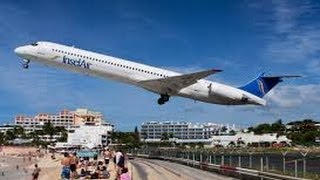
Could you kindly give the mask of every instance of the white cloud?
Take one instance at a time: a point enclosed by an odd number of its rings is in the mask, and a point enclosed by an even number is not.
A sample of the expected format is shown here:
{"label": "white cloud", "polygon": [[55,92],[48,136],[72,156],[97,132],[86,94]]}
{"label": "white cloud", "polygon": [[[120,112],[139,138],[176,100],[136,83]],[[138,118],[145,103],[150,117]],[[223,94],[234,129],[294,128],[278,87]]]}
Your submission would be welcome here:
{"label": "white cloud", "polygon": [[264,59],[278,63],[285,64],[291,64],[300,65],[302,71],[314,74],[319,74],[319,62],[318,58],[320,55],[320,22],[315,19],[319,13],[319,6],[317,3],[306,1],[274,1],[269,1],[271,2],[261,1],[248,1],[248,6],[253,9],[257,10],[258,14],[262,13],[269,15],[260,17],[257,23],[261,28],[272,31],[271,35],[266,37],[267,40],[265,46]]}
{"label": "white cloud", "polygon": [[[277,63],[281,63],[288,66],[288,70],[290,70],[289,66],[299,67],[302,72],[307,72],[313,74],[313,77],[319,75],[320,71],[320,61],[318,58],[320,54],[320,23],[315,20],[315,14],[318,10],[316,3],[311,3],[307,1],[271,1],[271,21],[270,18],[262,19],[262,23],[258,23],[273,32],[273,34],[268,36],[264,57],[266,59]],[[281,116],[285,114],[288,116],[292,115],[297,117],[302,115],[301,113],[309,114],[312,113],[318,113],[316,108],[320,103],[320,84],[317,82],[312,82],[307,79],[308,84],[300,85],[285,85],[278,86],[269,93],[266,97],[268,104],[263,110],[264,112],[273,114],[277,116]],[[270,5],[262,2],[250,7],[260,10],[263,10]]]}
{"label": "white cloud", "polygon": [[303,12],[305,8],[297,8],[291,4],[285,1],[272,1],[272,4],[274,8],[273,10],[274,14],[275,26],[275,30],[280,33],[284,33],[289,32],[296,26],[296,18],[303,13]]}
{"label": "white cloud", "polygon": [[318,84],[309,84],[305,85],[288,85],[280,86],[274,90],[273,90],[268,94],[266,98],[268,101],[270,105],[270,107],[274,106],[276,108],[292,108],[307,107],[316,109],[315,105],[319,105],[320,103],[320,85]]}
{"label": "white cloud", "polygon": [[289,33],[289,34],[282,38],[274,39],[267,47],[266,51],[267,55],[271,57],[274,61],[278,62],[289,63],[296,62],[301,63],[310,62],[310,59],[314,59],[314,57],[320,55],[320,30],[314,29],[309,29],[301,31],[293,31]]}

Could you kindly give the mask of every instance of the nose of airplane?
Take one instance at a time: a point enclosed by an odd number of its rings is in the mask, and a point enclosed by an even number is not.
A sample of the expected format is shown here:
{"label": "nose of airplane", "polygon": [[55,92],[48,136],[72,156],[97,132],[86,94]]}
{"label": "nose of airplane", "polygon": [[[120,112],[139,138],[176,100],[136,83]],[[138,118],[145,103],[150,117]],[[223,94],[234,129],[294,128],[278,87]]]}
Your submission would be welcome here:
{"label": "nose of airplane", "polygon": [[14,49],[14,52],[18,55],[22,55],[24,52],[23,47],[18,47]]}

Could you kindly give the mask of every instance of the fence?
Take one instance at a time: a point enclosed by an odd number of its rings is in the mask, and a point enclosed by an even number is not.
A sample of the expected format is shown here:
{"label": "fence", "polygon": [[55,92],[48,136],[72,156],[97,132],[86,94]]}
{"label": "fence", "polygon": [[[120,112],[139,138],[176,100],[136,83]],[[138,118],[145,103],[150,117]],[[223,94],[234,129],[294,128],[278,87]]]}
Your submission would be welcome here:
{"label": "fence", "polygon": [[247,177],[244,179],[255,179],[256,177],[268,179],[300,179],[304,178],[311,179],[320,179],[320,153],[308,153],[308,151],[296,151],[256,152],[254,150],[234,149],[204,150],[188,150],[166,149],[145,149],[134,152],[133,153],[146,157],[173,161],[195,167],[240,178]]}

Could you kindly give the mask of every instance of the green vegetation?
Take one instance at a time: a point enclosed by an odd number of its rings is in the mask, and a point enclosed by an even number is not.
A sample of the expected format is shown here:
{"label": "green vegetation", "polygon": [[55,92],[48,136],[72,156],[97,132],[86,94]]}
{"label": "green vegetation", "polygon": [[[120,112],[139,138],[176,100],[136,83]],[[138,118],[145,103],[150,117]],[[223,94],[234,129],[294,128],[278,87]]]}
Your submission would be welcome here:
{"label": "green vegetation", "polygon": [[123,145],[124,147],[122,148],[127,149],[131,149],[138,148],[141,146],[140,139],[140,135],[137,127],[135,127],[134,132],[122,132],[118,131],[112,132],[111,137],[112,143],[115,144]]}
{"label": "green vegetation", "polygon": [[169,134],[167,132],[163,132],[165,133],[162,133],[161,137],[161,141],[168,141],[169,139]]}
{"label": "green vegetation", "polygon": [[249,131],[253,131],[256,134],[273,133],[279,133],[277,134],[281,135],[285,134],[286,127],[285,126],[282,122],[281,118],[279,121],[278,119],[275,123],[269,124],[267,123],[261,124],[255,127],[249,127],[248,129]]}
{"label": "green vegetation", "polygon": [[[304,145],[308,146],[315,145],[320,145],[320,143],[315,142],[316,137],[320,137],[320,127],[315,125],[320,123],[310,119],[298,121],[294,121],[283,125],[281,118],[275,122],[270,124],[266,123],[258,125],[255,127],[248,127],[249,132],[254,132],[255,134],[272,133],[276,133],[279,135],[285,135],[292,140],[292,145]],[[58,142],[67,142],[67,130],[63,127],[55,127],[49,122],[43,126],[41,130],[37,130],[26,134],[24,127],[16,126],[14,128],[3,133],[0,132],[0,144],[9,144],[9,142],[17,138],[23,139],[27,139],[32,140],[31,145],[41,145],[45,146],[49,145],[55,135],[60,135],[60,138],[57,139]],[[143,139],[146,138],[146,134],[142,133],[140,134],[139,132],[137,127],[135,127],[133,132],[119,132],[121,131],[112,132],[111,137],[113,144],[120,144],[126,146],[123,148],[131,149],[140,148],[141,146],[160,147],[184,147],[184,146],[170,142],[169,140],[175,136],[171,133],[163,133],[161,136],[161,142],[147,143],[144,142]],[[200,148],[203,147],[203,143],[190,143],[189,146],[194,148],[196,147]],[[43,141],[41,137],[46,135],[50,136],[49,141]],[[143,141],[140,141],[140,135],[141,135]],[[233,142],[233,144],[237,144],[240,142]],[[230,133],[234,134],[235,132]]]}
{"label": "green vegetation", "polygon": [[[308,119],[303,120],[299,121],[295,121],[285,124],[284,125],[281,119],[280,119],[271,124],[265,123],[261,124],[254,127],[248,127],[249,132],[253,132],[256,134],[273,133],[277,133],[280,137],[280,135],[284,135],[291,139],[293,145],[305,145],[309,146],[318,144],[314,141],[316,137],[320,137],[320,127],[316,126],[318,122]],[[174,138],[174,134],[165,132],[161,134],[161,142],[143,142],[147,135],[144,133],[139,134],[137,126],[135,127],[134,132],[112,132],[112,142],[116,144],[120,144],[126,147],[123,148],[130,149],[139,148],[143,146],[154,147],[168,147],[185,148],[185,145],[175,143],[170,141],[171,138]],[[199,149],[203,148],[203,143],[189,143],[188,146]],[[229,145],[233,147],[244,143],[240,141],[238,142],[233,142]],[[140,143],[140,134],[142,138]],[[270,145],[266,146],[261,147],[270,147]],[[231,134],[235,134],[234,130]]]}
{"label": "green vegetation", "polygon": [[[310,119],[306,119],[298,121],[294,121],[286,124],[283,123],[281,118],[273,123],[266,123],[260,124],[255,127],[248,127],[249,132],[253,132],[256,134],[273,133],[277,133],[278,136],[283,135],[292,140],[292,145],[306,145],[304,146],[320,145],[320,143],[315,142],[316,137],[320,137],[320,127],[315,125],[320,123]],[[141,143],[135,142],[136,146],[134,147],[139,147],[139,145],[147,146],[152,147],[173,147],[184,148],[184,145],[174,143],[169,141],[170,139],[174,137],[172,133],[167,133],[165,132],[161,134],[161,142],[150,142],[146,143],[142,140],[146,138],[146,134],[141,133],[142,141]],[[187,144],[192,148],[197,148],[201,149],[204,145],[201,143],[191,143]],[[229,145],[232,147],[240,145],[244,142],[240,141],[238,142],[233,142]],[[264,147],[270,147],[270,145],[266,145],[260,144]],[[233,131],[229,134],[234,134],[237,133]],[[130,133],[126,135],[130,137]],[[120,142],[125,142],[124,140]],[[125,141],[128,142],[128,140]]]}
{"label": "green vegetation", "polygon": [[269,124],[265,123],[257,126],[248,128],[249,131],[252,131],[257,134],[270,133],[278,133],[278,135],[285,135],[290,139],[291,139],[293,144],[296,145],[318,145],[315,141],[316,137],[320,137],[320,127],[315,125],[320,123],[310,119],[303,119],[305,120],[291,122],[284,125],[281,120],[277,120],[275,123]]}

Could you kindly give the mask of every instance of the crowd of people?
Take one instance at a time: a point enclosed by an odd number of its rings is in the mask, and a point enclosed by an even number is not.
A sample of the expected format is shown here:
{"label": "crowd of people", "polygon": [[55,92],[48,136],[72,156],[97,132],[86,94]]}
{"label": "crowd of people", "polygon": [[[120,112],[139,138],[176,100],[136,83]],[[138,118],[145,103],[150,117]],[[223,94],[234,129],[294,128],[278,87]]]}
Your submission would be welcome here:
{"label": "crowd of people", "polygon": [[110,151],[110,149],[106,148],[101,151],[101,155],[102,159],[98,160],[98,155],[95,155],[92,160],[88,157],[78,157],[76,152],[71,153],[65,152],[62,160],[61,161],[62,168],[61,171],[61,178],[64,179],[110,179],[110,169],[112,168],[110,163],[113,159],[114,168],[116,176],[116,180],[131,180],[125,161],[125,156],[121,150],[114,151]]}

